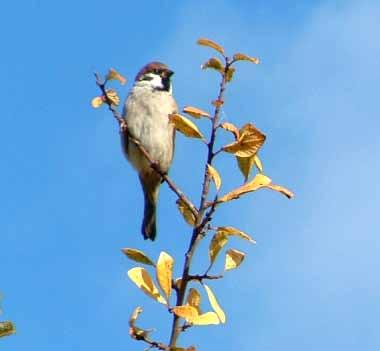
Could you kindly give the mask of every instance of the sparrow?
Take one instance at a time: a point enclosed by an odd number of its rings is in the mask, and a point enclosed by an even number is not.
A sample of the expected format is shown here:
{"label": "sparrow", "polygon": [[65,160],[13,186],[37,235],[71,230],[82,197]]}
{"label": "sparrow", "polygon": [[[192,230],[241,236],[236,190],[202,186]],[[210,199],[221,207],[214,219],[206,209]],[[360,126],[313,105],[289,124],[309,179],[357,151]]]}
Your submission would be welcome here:
{"label": "sparrow", "polygon": [[[165,64],[158,62],[151,62],[146,65],[138,72],[133,86],[124,104],[123,117],[127,124],[128,130],[133,137],[138,140],[158,166],[162,172],[167,173],[172,163],[174,148],[175,128],[169,120],[169,115],[178,111],[177,105],[172,95],[172,85],[171,78],[174,72],[169,69]],[[144,239],[155,240],[157,232],[156,225],[156,209],[160,186],[163,178],[154,170],[141,152],[131,140],[122,133],[122,147],[127,158],[138,173],[144,196],[144,216],[141,229]]]}

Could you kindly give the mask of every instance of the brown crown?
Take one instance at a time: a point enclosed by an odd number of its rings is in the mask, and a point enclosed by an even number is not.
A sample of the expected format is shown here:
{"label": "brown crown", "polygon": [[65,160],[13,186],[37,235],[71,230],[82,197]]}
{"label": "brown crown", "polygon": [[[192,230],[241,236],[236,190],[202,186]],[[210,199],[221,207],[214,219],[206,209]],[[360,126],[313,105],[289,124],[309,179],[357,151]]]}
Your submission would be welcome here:
{"label": "brown crown", "polygon": [[167,77],[174,73],[170,70],[167,65],[164,64],[159,62],[152,62],[150,63],[149,63],[143,67],[141,69],[136,76],[135,81],[141,80],[141,77],[147,73],[156,73],[162,76],[167,76]]}

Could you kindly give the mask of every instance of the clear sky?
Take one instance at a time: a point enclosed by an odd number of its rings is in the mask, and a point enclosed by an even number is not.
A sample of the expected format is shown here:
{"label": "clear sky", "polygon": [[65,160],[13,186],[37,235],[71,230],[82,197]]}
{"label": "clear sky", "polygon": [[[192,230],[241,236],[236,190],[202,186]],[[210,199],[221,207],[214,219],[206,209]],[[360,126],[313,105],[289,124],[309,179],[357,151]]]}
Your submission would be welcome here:
{"label": "clear sky", "polygon": [[[380,312],[379,156],[380,4],[379,0],[309,1],[215,1],[78,1],[16,0],[3,2],[0,16],[1,46],[0,71],[1,129],[0,133],[1,167],[0,255],[1,269],[0,290],[3,296],[1,320],[12,319],[17,325],[18,334],[0,340],[0,349],[5,351],[142,350],[145,346],[128,337],[128,317],[135,306],[143,305],[142,326],[157,328],[156,338],[167,341],[170,316],[127,281],[126,272],[133,265],[119,252],[122,247],[139,247],[155,258],[164,250],[177,257],[176,270],[178,274],[189,237],[190,229],[176,214],[174,195],[163,185],[159,206],[158,240],[154,244],[143,241],[139,232],[142,210],[142,197],[137,177],[120,152],[117,127],[106,109],[93,111],[88,102],[98,93],[92,73],[115,67],[129,79],[129,86],[118,89],[124,99],[137,70],[151,59],[166,62],[174,71],[174,94],[180,106],[194,105],[207,110],[217,91],[216,73],[200,71],[200,66],[213,52],[194,44],[199,37],[208,37],[222,43],[230,54],[239,51],[261,58],[262,65],[241,64],[227,94],[223,119],[240,125],[251,121],[267,134],[267,141],[261,152],[265,173],[278,183],[290,187],[297,195],[291,202],[277,193],[263,190],[221,209],[215,220],[218,225],[234,225],[251,234],[258,242],[254,247],[236,240],[230,246],[246,251],[247,259],[237,271],[229,273],[223,281],[210,283],[227,315],[227,325],[190,329],[182,339],[184,347],[195,343],[202,350],[321,350],[380,350],[379,318]],[[195,201],[200,188],[198,159],[202,159],[203,145],[179,136],[171,175]],[[228,190],[242,183],[232,157],[225,156],[216,163]]]}

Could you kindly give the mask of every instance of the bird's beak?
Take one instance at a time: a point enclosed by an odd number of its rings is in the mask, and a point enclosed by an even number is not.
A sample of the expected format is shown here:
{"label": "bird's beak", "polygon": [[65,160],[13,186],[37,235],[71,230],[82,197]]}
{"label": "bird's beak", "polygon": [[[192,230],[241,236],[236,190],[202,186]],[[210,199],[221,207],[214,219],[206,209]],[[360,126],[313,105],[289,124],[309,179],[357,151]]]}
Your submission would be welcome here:
{"label": "bird's beak", "polygon": [[164,75],[165,78],[170,78],[174,73],[174,71],[168,69],[168,70],[165,71],[163,75]]}

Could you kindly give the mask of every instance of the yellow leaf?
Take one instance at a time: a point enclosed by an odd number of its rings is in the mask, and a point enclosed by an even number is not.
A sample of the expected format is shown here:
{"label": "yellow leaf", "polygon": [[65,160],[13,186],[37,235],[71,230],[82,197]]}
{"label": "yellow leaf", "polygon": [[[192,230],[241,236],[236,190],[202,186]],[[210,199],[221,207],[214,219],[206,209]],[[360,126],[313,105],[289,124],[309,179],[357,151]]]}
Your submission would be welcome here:
{"label": "yellow leaf", "polygon": [[220,306],[215,296],[210,288],[205,284],[204,284],[210,303],[213,309],[217,315],[221,323],[225,323],[226,322],[226,318],[225,314],[223,310]]}
{"label": "yellow leaf", "polygon": [[255,244],[257,242],[249,236],[249,235],[242,231],[231,226],[224,226],[222,227],[218,227],[217,229],[217,233],[219,233],[230,236],[237,236],[243,239]]}
{"label": "yellow leaf", "polygon": [[176,129],[186,136],[194,138],[204,139],[203,135],[202,134],[194,123],[185,117],[180,115],[176,113],[169,115],[169,120],[173,123]]}
{"label": "yellow leaf", "polygon": [[4,322],[0,322],[0,337],[3,337],[11,335],[15,333],[16,331],[16,329],[13,323],[9,321],[2,321]]}
{"label": "yellow leaf", "polygon": [[190,288],[189,291],[186,304],[193,307],[197,309],[198,314],[201,314],[200,306],[201,300],[201,296],[199,292],[194,288]]}
{"label": "yellow leaf", "polygon": [[187,305],[182,305],[184,306],[178,306],[171,309],[172,312],[178,316],[186,320],[187,322],[192,323],[198,316],[198,314],[197,309],[191,306]]}
{"label": "yellow leaf", "polygon": [[189,106],[187,106],[183,108],[183,112],[188,114],[195,118],[206,117],[210,117],[210,115],[209,113],[195,107]]}
{"label": "yellow leaf", "polygon": [[233,200],[238,198],[242,195],[247,193],[252,192],[263,187],[268,186],[271,182],[270,178],[269,178],[262,174],[257,174],[254,178],[253,180],[234,190],[228,193],[222,197],[218,199],[218,202],[225,202]]}
{"label": "yellow leaf", "polygon": [[192,226],[195,226],[196,221],[196,217],[195,216],[188,206],[187,206],[185,202],[180,199],[179,198],[176,202],[177,206],[183,217],[188,224]]}
{"label": "yellow leaf", "polygon": [[214,312],[209,312],[202,314],[195,318],[193,322],[194,325],[215,325],[220,324],[220,321],[217,314]]}
{"label": "yellow leaf", "polygon": [[226,82],[230,82],[232,79],[235,72],[235,68],[234,67],[230,67],[227,69],[226,76]]}
{"label": "yellow leaf", "polygon": [[225,68],[222,63],[218,58],[213,57],[208,60],[208,61],[201,65],[201,68],[204,69],[211,68],[223,74],[225,69]]}
{"label": "yellow leaf", "polygon": [[220,188],[222,183],[221,178],[219,174],[216,169],[209,164],[207,164],[207,170],[213,181],[215,185],[217,190],[219,191]]}
{"label": "yellow leaf", "polygon": [[146,254],[139,250],[130,248],[126,248],[122,249],[122,251],[127,257],[134,261],[145,264],[153,266],[155,266],[155,264]]}
{"label": "yellow leaf", "polygon": [[143,310],[140,306],[136,307],[134,311],[132,313],[129,320],[129,324],[132,328],[133,327],[135,322],[140,314],[141,314]]}
{"label": "yellow leaf", "polygon": [[187,349],[179,347],[172,347],[167,350],[169,351],[187,351]]}
{"label": "yellow leaf", "polygon": [[236,156],[241,157],[250,157],[256,154],[259,149],[265,142],[266,136],[252,124],[247,124],[241,128],[239,132],[239,136],[238,140],[234,142],[223,147],[223,150]]}
{"label": "yellow leaf", "polygon": [[215,233],[210,243],[209,248],[209,256],[211,264],[213,264],[215,260],[221,249],[225,246],[228,241],[228,237],[229,236],[224,233]]}
{"label": "yellow leaf", "polygon": [[260,173],[255,176],[253,180],[234,190],[219,198],[217,202],[221,203],[237,199],[242,195],[247,193],[252,192],[264,187],[281,193],[290,199],[295,195],[289,190],[283,187],[278,185],[272,184],[271,179],[264,175]]}
{"label": "yellow leaf", "polygon": [[249,56],[241,53],[237,53],[233,56],[233,60],[236,61],[247,61],[251,62],[255,64],[259,64],[260,62],[258,58],[252,57]]}
{"label": "yellow leaf", "polygon": [[225,265],[225,270],[231,270],[236,268],[241,264],[245,257],[245,255],[243,252],[233,249],[229,249],[226,254]]}
{"label": "yellow leaf", "polygon": [[120,101],[120,98],[118,96],[116,91],[112,89],[107,89],[106,92],[107,97],[110,101],[111,103],[115,105],[119,105]]}
{"label": "yellow leaf", "polygon": [[160,303],[164,304],[168,303],[159,292],[148,272],[144,268],[136,267],[129,270],[128,273],[129,278],[137,285],[137,287],[149,296]]}
{"label": "yellow leaf", "polygon": [[204,46],[206,46],[214,49],[224,56],[224,50],[222,46],[218,44],[211,40],[204,38],[200,38],[197,42],[197,44]]}
{"label": "yellow leaf", "polygon": [[294,196],[294,193],[287,189],[279,185],[269,184],[267,187],[273,190],[277,191],[281,193],[290,199]]}
{"label": "yellow leaf", "polygon": [[254,162],[256,166],[260,173],[264,172],[263,171],[263,166],[261,161],[257,154],[254,157]]}
{"label": "yellow leaf", "polygon": [[169,300],[171,294],[172,286],[172,276],[174,261],[172,257],[168,254],[165,252],[161,252],[157,262],[156,272],[157,276],[157,280],[162,290],[165,294],[168,300]]}
{"label": "yellow leaf", "polygon": [[238,140],[240,136],[240,133],[238,128],[233,124],[228,122],[225,122],[220,124],[220,127],[228,131],[233,133],[235,137],[236,140]]}
{"label": "yellow leaf", "polygon": [[248,179],[253,166],[255,163],[254,158],[257,156],[255,155],[254,155],[250,157],[241,157],[237,156],[236,159],[238,163],[239,168],[244,177],[244,180],[247,181]]}
{"label": "yellow leaf", "polygon": [[106,80],[115,80],[119,81],[123,86],[126,82],[126,78],[124,77],[118,72],[115,69],[111,68],[108,73],[106,77]]}
{"label": "yellow leaf", "polygon": [[99,108],[104,102],[102,97],[98,96],[98,97],[93,98],[91,102],[92,107],[95,108]]}

